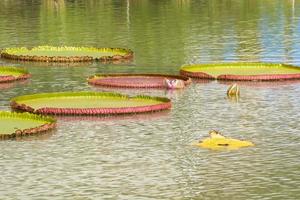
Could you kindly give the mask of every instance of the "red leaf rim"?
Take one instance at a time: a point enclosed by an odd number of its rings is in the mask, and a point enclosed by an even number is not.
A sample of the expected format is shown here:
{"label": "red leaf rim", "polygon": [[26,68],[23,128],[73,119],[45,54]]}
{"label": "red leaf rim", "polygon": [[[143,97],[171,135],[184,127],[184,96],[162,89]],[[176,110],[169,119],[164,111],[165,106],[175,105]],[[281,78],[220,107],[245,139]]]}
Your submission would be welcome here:
{"label": "red leaf rim", "polygon": [[[143,96],[129,97],[129,96],[116,93],[111,93],[103,92],[105,93],[98,92],[100,93],[94,92],[62,92],[60,93],[45,93],[33,95],[28,95],[16,97],[12,99],[10,104],[13,109],[18,110],[24,111],[32,113],[42,114],[67,115],[104,115],[121,114],[140,113],[164,110],[171,108],[171,100],[167,98],[157,97]],[[136,98],[155,99],[159,101],[158,103],[153,105],[127,107],[109,108],[67,108],[45,107],[37,109],[32,108],[32,107],[25,104],[18,103],[18,98],[32,99],[33,98],[47,98],[49,94],[49,97],[62,96],[88,96],[92,95],[93,96],[114,96],[118,98],[123,98],[123,97],[127,98],[132,99]]]}
{"label": "red leaf rim", "polygon": [[[283,64],[269,63],[221,63],[220,66],[227,65],[225,64],[232,65],[239,65],[237,64],[244,65],[250,64],[253,65],[263,65],[270,66],[275,65],[288,68],[295,68],[299,69],[299,73],[289,74],[269,74],[249,75],[238,75],[226,74],[222,74],[216,77],[213,76],[203,72],[192,72],[182,69],[180,70],[180,74],[186,76],[194,78],[205,79],[213,79],[222,80],[227,81],[225,80],[234,81],[270,81],[283,80],[300,79],[300,68],[295,66]],[[217,64],[203,64],[203,66],[205,66],[210,65],[215,67],[219,65]]]}
{"label": "red leaf rim", "polygon": [[[35,135],[45,133],[57,127],[56,121],[55,119],[48,117],[40,116],[36,115],[36,117],[40,117],[41,119],[45,118],[45,123],[39,126],[31,128],[25,129],[18,129],[14,132],[10,134],[0,134],[0,140],[9,139],[26,136],[33,135]],[[25,114],[30,116],[34,116],[34,114],[24,113]],[[16,115],[22,115],[24,114],[20,113]],[[6,111],[1,111],[4,112]],[[9,113],[11,112],[6,112]],[[25,117],[26,119],[26,116]]]}
{"label": "red leaf rim", "polygon": [[153,83],[122,83],[122,80],[113,80],[110,82],[103,81],[107,78],[129,77],[134,77],[136,76],[141,78],[146,77],[144,78],[150,77],[165,78],[169,78],[178,79],[183,81],[185,85],[187,85],[191,83],[191,79],[189,77],[177,75],[154,74],[98,74],[88,78],[88,83],[93,85],[109,87],[113,87],[132,88],[166,88],[165,83],[164,85],[163,81],[160,83],[153,81]]}
{"label": "red leaf rim", "polygon": [[3,76],[0,75],[0,83],[12,82],[14,81],[27,79],[31,77],[31,74],[23,74],[21,75],[16,77],[11,75]]}
{"label": "red leaf rim", "polygon": [[229,75],[231,74],[225,75],[220,75],[216,78],[219,80],[226,80],[243,81],[254,81],[252,80],[263,81],[280,80],[287,80],[296,79],[300,79],[300,73],[298,74],[282,74],[272,75],[268,74],[258,75]]}

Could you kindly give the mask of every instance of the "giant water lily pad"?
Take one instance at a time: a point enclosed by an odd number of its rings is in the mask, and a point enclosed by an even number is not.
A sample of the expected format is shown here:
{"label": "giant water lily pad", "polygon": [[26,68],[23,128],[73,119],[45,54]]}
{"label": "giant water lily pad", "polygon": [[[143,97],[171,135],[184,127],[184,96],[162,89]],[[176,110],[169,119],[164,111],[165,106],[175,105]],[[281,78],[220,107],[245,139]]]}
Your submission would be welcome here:
{"label": "giant water lily pad", "polygon": [[181,74],[187,76],[195,78],[212,79],[226,80],[249,81],[255,80],[260,81],[277,80],[296,79],[300,79],[300,67],[289,65],[284,64],[262,63],[222,63],[218,64],[199,64],[195,65],[183,66],[180,71]]}
{"label": "giant water lily pad", "polygon": [[49,117],[42,116],[34,114],[26,113],[19,113],[3,111],[0,111],[0,139],[5,139],[17,137],[26,135],[30,135],[39,133],[47,131],[54,128],[56,124],[56,122],[53,118]]}
{"label": "giant water lily pad", "polygon": [[171,103],[169,99],[160,97],[140,96],[131,97],[124,95],[116,93],[100,92],[61,92],[59,93],[46,93],[30,95],[20,96],[12,99],[11,104],[12,108],[16,109],[35,113],[46,114],[55,114],[78,115],[91,115],[114,114],[133,113],[137,113],[155,111],[168,109],[171,107]]}
{"label": "giant water lily pad", "polygon": [[129,60],[133,58],[133,53],[130,49],[114,48],[105,48],[83,47],[69,47],[63,46],[65,47],[43,46],[40,46],[29,49],[24,47],[16,48],[8,48],[1,51],[1,56],[8,59],[27,61],[48,62],[85,62],[94,60],[107,62],[105,61]]}
{"label": "giant water lily pad", "polygon": [[[191,82],[190,78],[183,76],[172,75],[156,74],[98,74],[88,78],[88,82],[91,84],[101,86],[112,87],[135,88],[174,88],[174,89],[178,88],[182,88],[184,87]],[[173,83],[173,85],[167,84],[169,83]]]}
{"label": "giant water lily pad", "polygon": [[16,81],[16,80],[20,80],[29,78],[31,76],[28,72],[27,70],[19,68],[13,67],[0,67],[0,83]]}

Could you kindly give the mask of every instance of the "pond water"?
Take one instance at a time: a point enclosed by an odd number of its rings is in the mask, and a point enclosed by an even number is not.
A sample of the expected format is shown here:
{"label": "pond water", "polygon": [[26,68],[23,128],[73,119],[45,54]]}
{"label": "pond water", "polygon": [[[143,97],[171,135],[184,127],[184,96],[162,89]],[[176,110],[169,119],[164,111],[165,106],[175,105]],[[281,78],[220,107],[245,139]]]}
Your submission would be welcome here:
{"label": "pond water", "polygon": [[[1,176],[0,199],[261,199],[300,199],[300,127],[300,81],[253,83],[240,83],[241,97],[238,102],[228,100],[226,96],[227,82],[207,81],[196,81],[183,91],[147,90],[113,90],[132,95],[139,93],[172,98],[173,106],[170,111],[137,115],[101,117],[59,117],[57,129],[48,134],[17,140],[0,141],[0,160]],[[11,84],[0,85],[0,110],[10,110],[9,99],[15,96],[43,92],[70,91],[111,91],[112,89],[95,87],[87,84],[87,77],[96,73],[116,73],[125,72],[177,74],[181,65],[195,63],[241,61],[283,62],[300,66],[300,0],[171,0],[126,0],[122,1],[108,0],[32,0],[28,1],[2,0],[0,4],[0,48],[20,46],[55,45],[114,47],[131,48],[135,53],[135,61],[130,64],[111,65],[96,63],[68,65],[37,63],[21,63],[1,59],[0,65],[25,66],[33,75],[30,80]],[[189,145],[194,141],[207,136],[209,129],[217,129],[228,136],[252,141],[257,146],[233,151],[213,151],[199,148]]]}

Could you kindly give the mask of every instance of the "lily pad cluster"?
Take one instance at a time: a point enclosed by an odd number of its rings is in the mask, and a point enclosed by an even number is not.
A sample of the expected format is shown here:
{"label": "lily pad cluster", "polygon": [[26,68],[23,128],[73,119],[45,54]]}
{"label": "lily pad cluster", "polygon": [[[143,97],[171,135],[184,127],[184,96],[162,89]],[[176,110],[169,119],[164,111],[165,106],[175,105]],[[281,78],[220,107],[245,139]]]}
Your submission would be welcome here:
{"label": "lily pad cluster", "polygon": [[[11,99],[10,105],[13,110],[22,111],[27,113],[0,112],[0,139],[10,138],[38,133],[53,129],[56,125],[56,120],[52,117],[46,117],[40,115],[65,115],[86,116],[140,113],[144,113],[165,110],[171,108],[171,100],[163,97],[154,97],[141,95],[133,97],[117,93],[107,92],[92,92],[82,91],[80,92],[60,92],[35,94],[20,96]],[[88,83],[94,85],[107,87],[134,88],[156,88],[179,89],[183,88],[191,83],[191,78],[212,79],[230,81],[263,81],[296,79],[300,79],[300,68],[291,65],[267,63],[218,63],[214,64],[201,64],[182,66],[179,75],[155,74],[96,74],[88,78]],[[118,61],[126,60],[130,62],[133,58],[133,53],[130,49],[114,48],[70,47],[39,46],[29,49],[24,47],[16,48],[8,48],[1,51],[1,57],[21,61],[32,61],[52,63],[73,63],[97,61],[103,62]],[[216,132],[211,132],[210,137],[196,144],[197,146],[214,149],[219,149],[224,147],[237,148],[247,146],[254,146],[251,142],[227,138]],[[0,83],[29,78],[30,74],[24,69],[9,67],[0,67]],[[239,87],[233,87],[226,93],[231,94],[239,94]]]}

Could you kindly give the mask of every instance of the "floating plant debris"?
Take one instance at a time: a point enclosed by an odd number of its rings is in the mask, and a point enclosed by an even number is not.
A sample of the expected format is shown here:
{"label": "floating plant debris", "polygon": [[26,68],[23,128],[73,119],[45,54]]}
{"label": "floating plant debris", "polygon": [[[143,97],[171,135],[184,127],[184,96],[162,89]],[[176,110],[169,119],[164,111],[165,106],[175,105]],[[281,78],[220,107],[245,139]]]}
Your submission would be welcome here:
{"label": "floating plant debris", "polygon": [[227,138],[217,131],[213,130],[212,129],[209,133],[209,137],[202,140],[197,143],[194,143],[193,145],[205,148],[214,149],[212,150],[225,149],[231,149],[229,150],[238,149],[244,147],[254,146],[253,142],[241,140],[231,138]]}

